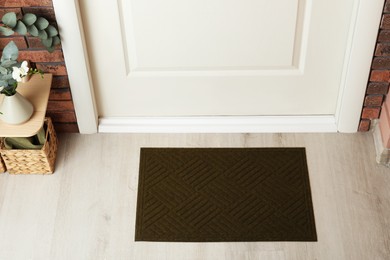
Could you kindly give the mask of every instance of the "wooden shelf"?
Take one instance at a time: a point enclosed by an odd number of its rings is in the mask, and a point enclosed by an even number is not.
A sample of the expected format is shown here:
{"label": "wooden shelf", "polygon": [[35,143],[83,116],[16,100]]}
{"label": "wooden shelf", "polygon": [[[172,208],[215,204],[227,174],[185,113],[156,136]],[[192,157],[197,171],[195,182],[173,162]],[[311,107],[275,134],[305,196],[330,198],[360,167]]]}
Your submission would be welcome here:
{"label": "wooden shelf", "polygon": [[[32,75],[31,79],[27,83],[22,83],[18,86],[17,91],[31,102],[34,108],[34,112],[31,118],[26,122],[22,124],[16,125],[10,125],[0,121],[0,137],[27,137],[35,135],[43,125],[51,87],[52,79],[52,74],[44,74],[42,79],[41,75],[35,74],[37,75]],[[1,102],[5,95],[0,95],[0,102]]]}

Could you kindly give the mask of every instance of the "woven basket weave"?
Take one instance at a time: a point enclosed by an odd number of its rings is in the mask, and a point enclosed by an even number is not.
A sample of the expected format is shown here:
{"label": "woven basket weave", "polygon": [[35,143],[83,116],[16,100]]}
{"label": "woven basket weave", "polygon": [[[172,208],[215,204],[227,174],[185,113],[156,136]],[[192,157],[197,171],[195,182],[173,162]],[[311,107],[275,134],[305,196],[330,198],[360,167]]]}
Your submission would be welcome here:
{"label": "woven basket weave", "polygon": [[[6,168],[3,160],[1,156],[0,157],[0,173],[2,173],[6,172]],[[2,145],[3,139],[4,138],[0,138],[0,146]]]}
{"label": "woven basket weave", "polygon": [[54,172],[55,161],[56,157],[57,149],[57,138],[52,122],[50,118],[45,118],[45,124],[47,127],[46,136],[46,140],[44,146],[39,150],[11,149],[5,149],[3,142],[0,148],[1,155],[5,163],[8,173],[13,174],[50,174]]}

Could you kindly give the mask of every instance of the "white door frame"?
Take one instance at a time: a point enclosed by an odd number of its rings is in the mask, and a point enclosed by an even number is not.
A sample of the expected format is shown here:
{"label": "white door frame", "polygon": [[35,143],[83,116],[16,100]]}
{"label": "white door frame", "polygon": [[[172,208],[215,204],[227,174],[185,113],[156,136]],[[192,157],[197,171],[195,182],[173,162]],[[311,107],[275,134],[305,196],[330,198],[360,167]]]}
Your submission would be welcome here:
{"label": "white door frame", "polygon": [[92,79],[90,71],[90,68],[84,33],[78,0],[53,0],[53,4],[61,38],[63,53],[67,69],[77,120],[80,133],[87,134],[97,132],[98,120],[98,116]]}
{"label": "white door frame", "polygon": [[348,48],[345,59],[343,78],[341,82],[340,91],[337,108],[335,115],[315,116],[267,117],[206,117],[164,118],[103,118],[98,123],[98,116],[88,58],[78,0],[52,0],[62,40],[62,45],[78,122],[80,133],[112,132],[258,132],[357,132],[364,97],[381,16],[385,0],[356,0],[354,7],[354,19],[351,23]]}

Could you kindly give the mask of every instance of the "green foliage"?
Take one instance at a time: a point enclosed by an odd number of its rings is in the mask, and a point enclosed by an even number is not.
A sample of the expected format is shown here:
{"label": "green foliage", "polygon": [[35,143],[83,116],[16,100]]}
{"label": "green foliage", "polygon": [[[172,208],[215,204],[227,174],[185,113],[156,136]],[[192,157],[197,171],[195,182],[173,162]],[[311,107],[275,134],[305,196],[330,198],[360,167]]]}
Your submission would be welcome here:
{"label": "green foliage", "polygon": [[14,28],[17,24],[17,18],[15,13],[13,12],[8,12],[10,13],[6,13],[2,18],[2,22],[6,25],[12,28]]}
{"label": "green foliage", "polygon": [[21,21],[18,21],[16,27],[13,29],[17,32],[22,35],[26,35],[27,33],[27,28],[25,24]]}
{"label": "green foliage", "polygon": [[22,20],[23,22],[26,26],[30,26],[34,24],[37,20],[37,16],[35,14],[27,13],[23,16]]}
{"label": "green foliage", "polygon": [[4,94],[8,96],[15,95],[18,82],[23,77],[34,74],[39,74],[43,75],[43,71],[36,69],[32,69],[28,67],[27,61],[21,62],[21,63],[17,61],[18,56],[19,52],[17,47],[15,43],[11,40],[3,50],[2,56],[0,60],[0,94]]}
{"label": "green foliage", "polygon": [[50,25],[45,29],[47,30],[45,30],[50,38],[54,37],[58,35],[58,31],[57,30],[54,26]]}
{"label": "green foliage", "polygon": [[59,44],[60,44],[61,41],[60,40],[59,36],[54,36],[53,39],[53,44],[51,45],[55,46]]}
{"label": "green foliage", "polygon": [[13,66],[20,66],[17,61],[18,53],[18,49],[16,45],[13,41],[10,41],[3,50],[0,66],[0,89],[1,87],[0,93],[3,94],[10,96],[10,95],[14,95],[16,91],[17,84],[16,80],[12,77]]}
{"label": "green foliage", "polygon": [[3,25],[0,25],[0,34],[6,36],[10,36],[16,32],[22,35],[26,35],[28,33],[32,36],[40,38],[42,43],[47,49],[50,53],[54,50],[55,46],[60,44],[61,41],[57,29],[54,25],[50,24],[48,20],[44,18],[31,13],[24,14],[22,18],[19,20],[14,12],[10,12],[5,14],[2,18]]}
{"label": "green foliage", "polygon": [[47,28],[49,24],[49,23],[45,18],[39,17],[35,23],[36,26],[38,30],[43,30]]}
{"label": "green foliage", "polygon": [[14,31],[12,29],[5,27],[1,27],[0,25],[0,33],[5,36],[9,36],[13,34],[14,34]]}
{"label": "green foliage", "polygon": [[3,53],[1,59],[1,65],[4,65],[4,62],[9,61],[16,61],[18,56],[18,49],[16,45],[12,40],[11,42],[9,42],[3,50]]}
{"label": "green foliage", "polygon": [[49,38],[45,39],[42,39],[42,41],[43,45],[47,48],[50,48],[52,46],[53,38]]}
{"label": "green foliage", "polygon": [[45,30],[40,30],[38,34],[38,37],[42,40],[40,41],[45,40],[49,37],[48,36]]}
{"label": "green foliage", "polygon": [[28,33],[31,33],[29,34],[35,37],[38,37],[39,33],[38,28],[37,30],[36,26],[32,25],[27,27],[28,31]]}

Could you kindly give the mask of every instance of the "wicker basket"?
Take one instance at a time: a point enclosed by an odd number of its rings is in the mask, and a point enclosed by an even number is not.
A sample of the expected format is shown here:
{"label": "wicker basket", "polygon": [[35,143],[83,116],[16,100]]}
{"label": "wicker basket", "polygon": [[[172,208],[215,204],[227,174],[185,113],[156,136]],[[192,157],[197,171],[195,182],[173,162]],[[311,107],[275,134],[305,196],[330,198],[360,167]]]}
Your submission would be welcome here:
{"label": "wicker basket", "polygon": [[5,163],[8,173],[13,174],[52,174],[54,171],[55,162],[57,150],[57,138],[52,122],[50,118],[45,118],[45,125],[47,126],[46,137],[46,141],[42,149],[38,150],[12,149],[5,149],[3,142],[0,147],[0,152],[3,159]]}
{"label": "wicker basket", "polygon": [[[0,157],[0,173],[2,173],[6,172],[6,168],[3,160],[1,156]],[[4,138],[0,138],[0,146],[2,145],[3,139]]]}

